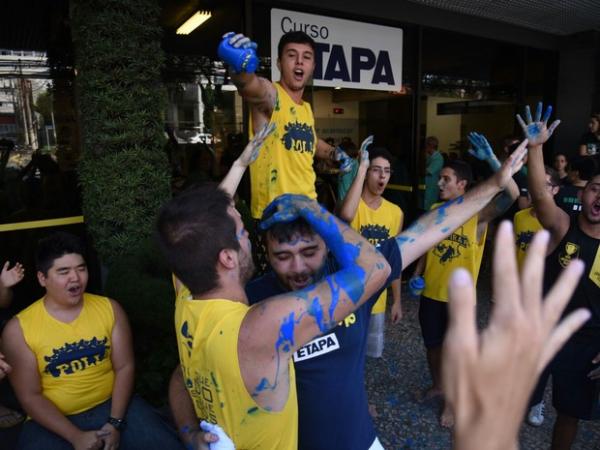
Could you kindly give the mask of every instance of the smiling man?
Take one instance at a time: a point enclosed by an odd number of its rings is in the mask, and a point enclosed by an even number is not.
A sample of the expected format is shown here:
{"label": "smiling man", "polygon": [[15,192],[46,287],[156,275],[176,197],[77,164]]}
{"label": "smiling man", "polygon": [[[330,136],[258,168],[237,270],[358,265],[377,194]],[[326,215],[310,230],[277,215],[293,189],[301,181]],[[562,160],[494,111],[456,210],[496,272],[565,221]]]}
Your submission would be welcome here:
{"label": "smiling man", "polygon": [[275,132],[266,140],[258,160],[250,167],[251,183],[251,212],[253,218],[259,219],[265,207],[278,196],[287,193],[307,195],[311,199],[316,199],[315,182],[316,178],[313,167],[314,158],[342,161],[342,169],[349,165],[349,158],[340,148],[336,148],[317,138],[314,126],[314,119],[311,105],[302,99],[305,87],[311,78],[315,67],[315,42],[305,32],[295,31],[284,34],[279,41],[277,65],[282,76],[278,82],[272,82],[255,74],[259,64],[255,51],[257,45],[241,34],[227,33],[219,47],[219,55],[230,67],[231,78],[239,93],[249,105],[251,118],[250,133],[252,135],[269,123],[276,124]]}
{"label": "smiling man", "polygon": [[86,293],[88,273],[82,244],[77,237],[66,233],[56,233],[39,242],[36,256],[37,278],[46,291],[44,297],[22,311],[6,325],[2,338],[3,350],[12,368],[9,377],[19,401],[31,419],[23,425],[18,445],[21,450],[35,449],[68,450],[99,449],[112,450],[119,447],[133,449],[183,449],[176,436],[149,406],[139,398],[131,398],[134,379],[134,359],[129,324],[125,313],[118,303],[108,298]]}

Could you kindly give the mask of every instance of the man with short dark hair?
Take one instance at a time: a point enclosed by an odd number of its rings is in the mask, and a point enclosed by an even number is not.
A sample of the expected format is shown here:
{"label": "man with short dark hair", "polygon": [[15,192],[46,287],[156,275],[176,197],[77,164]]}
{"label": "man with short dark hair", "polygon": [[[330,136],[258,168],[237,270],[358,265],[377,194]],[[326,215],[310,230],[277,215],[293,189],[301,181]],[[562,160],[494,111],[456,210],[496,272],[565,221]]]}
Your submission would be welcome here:
{"label": "man with short dark hair", "polygon": [[[322,449],[340,448],[361,450],[381,448],[368,410],[364,380],[364,358],[368,325],[372,307],[380,291],[376,292],[351,314],[345,316],[334,329],[323,331],[323,335],[298,348],[293,356],[296,368],[299,409],[299,448]],[[268,255],[273,271],[248,285],[246,292],[252,302],[300,289],[307,290],[336,270],[336,264],[327,257],[326,243],[315,231],[315,227],[304,220],[291,220],[287,223],[273,223],[270,219],[274,210],[269,208],[264,214],[269,224],[265,239]],[[521,167],[526,143],[522,144],[498,173],[462,198],[422,217],[400,235],[381,244],[380,249],[392,268],[387,283],[397,275],[403,265],[408,265],[486,204],[509,182],[513,172]],[[198,419],[206,419],[198,409],[194,410],[186,385],[188,378],[178,368],[171,379],[169,397],[177,425],[186,430],[185,437],[191,441],[188,431],[193,428],[195,443],[200,437],[197,426]],[[227,193],[234,193],[243,172],[235,168],[228,174],[221,186]],[[189,294],[180,285],[178,303]],[[271,300],[254,305],[262,311]],[[328,433],[322,433],[322,423],[330,423]],[[332,421],[340,411],[344,411],[343,419]],[[248,165],[248,158],[241,157],[246,163],[235,166]]]}
{"label": "man with short dark hair", "polygon": [[285,193],[302,194],[312,199],[316,198],[315,182],[316,178],[313,167],[313,158],[342,162],[342,171],[350,170],[350,158],[340,148],[336,148],[317,138],[314,126],[314,118],[310,104],[302,100],[305,87],[312,76],[315,66],[315,44],[312,38],[302,31],[284,33],[279,42],[277,65],[282,76],[278,82],[272,82],[255,74],[258,64],[255,44],[242,34],[227,33],[219,47],[219,56],[229,65],[231,77],[241,96],[248,102],[250,109],[250,135],[254,134],[268,123],[274,123],[277,129],[267,140],[259,158],[250,168],[251,184],[251,214],[254,219],[260,219],[264,208],[278,196]]}
{"label": "man with short dark hair", "polygon": [[[419,321],[427,356],[428,365],[433,385],[423,394],[423,400],[443,396],[441,384],[441,373],[442,345],[448,322],[448,294],[447,289],[449,277],[454,270],[460,267],[468,270],[475,283],[478,276],[489,223],[508,209],[519,195],[519,189],[511,178],[506,190],[480,211],[473,215],[445,239],[434,246],[418,261],[412,278],[423,276],[425,284],[420,301],[419,312]],[[453,201],[464,196],[474,179],[470,167],[464,160],[448,161],[441,171],[438,183],[440,200]],[[479,159],[486,161],[493,172],[500,170],[501,165],[485,137],[476,133],[470,133],[469,138],[474,148],[470,153]],[[453,414],[446,406],[440,418],[440,424],[446,428],[453,425]],[[433,208],[442,207],[436,203]]]}
{"label": "man with short dark hair", "polygon": [[119,304],[109,298],[85,293],[88,277],[83,247],[78,237],[65,233],[56,233],[39,242],[36,259],[38,281],[46,290],[44,297],[19,313],[4,328],[2,343],[5,355],[12,368],[9,377],[20,403],[31,419],[24,424],[19,440],[18,449],[115,449],[120,446],[129,449],[176,449],[181,447],[174,432],[167,427],[145,402],[138,398],[131,398],[134,378],[134,360],[130,330],[126,315]]}
{"label": "man with short dark hair", "polygon": [[[374,245],[378,245],[387,239],[399,235],[402,229],[404,214],[402,210],[396,205],[382,197],[390,179],[392,156],[386,148],[371,146],[361,151],[361,164],[349,191],[340,208],[339,216],[350,224],[352,228],[358,231]],[[367,348],[367,356],[378,358],[382,356],[384,345],[385,315],[388,292],[384,291],[373,307],[372,316],[369,323],[369,334]],[[400,277],[391,283],[393,301],[391,309],[392,323],[397,324],[402,319],[401,298],[401,281]]]}
{"label": "man with short dark hair", "polygon": [[195,415],[221,426],[239,449],[297,449],[297,407],[294,369],[291,362],[294,352],[320,334],[327,331],[363,304],[385,281],[391,271],[385,260],[367,241],[310,199],[296,195],[281,196],[268,207],[269,219],[262,223],[265,228],[300,217],[307,221],[322,237],[332,251],[339,265],[338,271],[300,290],[268,299],[259,306],[249,307],[244,288],[253,271],[250,242],[240,217],[228,194],[215,186],[206,186],[179,194],[162,208],[157,223],[160,244],[166,259],[176,277],[191,293],[179,286],[175,317],[182,378],[194,404]]}
{"label": "man with short dark hair", "polygon": [[598,366],[600,359],[600,174],[592,175],[580,194],[581,202],[581,212],[575,216],[570,216],[556,204],[545,186],[543,155],[543,146],[560,122],[555,120],[548,128],[547,124],[552,111],[551,107],[547,107],[542,119],[542,105],[540,101],[534,120],[528,106],[526,110],[526,122],[518,115],[519,122],[529,142],[529,183],[531,196],[539,221],[550,234],[547,251],[544,292],[550,291],[550,283],[555,280],[563,269],[579,258],[585,263],[585,271],[565,310],[565,315],[581,307],[588,308],[592,316],[567,342],[551,364],[553,405],[558,412],[553,432],[552,449],[570,449],[576,437],[579,420],[600,420],[599,389],[600,370]]}

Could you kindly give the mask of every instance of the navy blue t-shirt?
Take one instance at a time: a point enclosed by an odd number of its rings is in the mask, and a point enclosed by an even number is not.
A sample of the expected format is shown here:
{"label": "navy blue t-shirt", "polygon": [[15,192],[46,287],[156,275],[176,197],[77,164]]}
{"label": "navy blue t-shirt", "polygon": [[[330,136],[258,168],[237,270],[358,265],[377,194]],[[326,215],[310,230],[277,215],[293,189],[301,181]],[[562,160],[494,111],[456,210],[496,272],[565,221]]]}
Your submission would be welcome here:
{"label": "navy blue t-shirt", "polygon": [[[299,415],[299,450],[329,450],[333,449],[356,450],[367,450],[376,438],[375,428],[369,412],[364,378],[365,366],[365,351],[371,310],[383,289],[381,289],[364,303],[360,308],[350,315],[338,326],[300,348],[294,355]],[[251,305],[269,297],[288,292],[279,282],[273,271],[247,284],[246,291]],[[401,256],[396,241],[392,238],[381,243],[378,248],[392,268],[386,287],[400,276],[402,268]],[[325,275],[335,272],[335,262],[329,258]]]}

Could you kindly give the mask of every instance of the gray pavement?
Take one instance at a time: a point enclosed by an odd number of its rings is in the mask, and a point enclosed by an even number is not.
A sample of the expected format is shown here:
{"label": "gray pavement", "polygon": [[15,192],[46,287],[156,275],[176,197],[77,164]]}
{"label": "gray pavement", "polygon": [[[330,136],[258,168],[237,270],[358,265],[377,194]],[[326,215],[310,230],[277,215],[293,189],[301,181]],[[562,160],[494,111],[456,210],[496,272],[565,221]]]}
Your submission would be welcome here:
{"label": "gray pavement", "polygon": [[[451,433],[440,426],[438,420],[441,404],[434,401],[421,404],[416,399],[417,394],[429,387],[431,383],[428,370],[418,322],[418,300],[409,298],[407,293],[403,291],[403,305],[404,317],[400,324],[394,326],[390,323],[388,314],[386,325],[386,338],[383,358],[377,359],[368,358],[366,368],[366,383],[370,403],[375,404],[378,415],[375,419],[380,441],[387,450],[404,449],[448,449],[452,448]],[[555,414],[551,404],[550,383],[546,389],[546,419],[541,427],[532,427],[526,424],[522,426],[520,434],[520,448],[525,450],[549,449]],[[580,450],[600,449],[600,422],[581,422],[576,443],[573,448]],[[478,286],[478,320],[481,326],[486,322],[490,311],[489,271],[484,264]]]}

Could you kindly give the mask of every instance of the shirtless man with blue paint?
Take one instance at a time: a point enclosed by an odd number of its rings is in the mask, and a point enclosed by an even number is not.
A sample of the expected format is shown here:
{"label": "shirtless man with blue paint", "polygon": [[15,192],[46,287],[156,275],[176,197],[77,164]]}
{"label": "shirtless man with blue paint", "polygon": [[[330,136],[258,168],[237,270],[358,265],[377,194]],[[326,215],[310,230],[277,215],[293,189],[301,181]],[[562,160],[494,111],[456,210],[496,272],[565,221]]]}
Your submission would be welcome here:
{"label": "shirtless man with blue paint", "polygon": [[[402,266],[406,266],[423,254],[427,249],[446,236],[501,192],[511,179],[511,175],[520,168],[525,151],[526,142],[519,148],[494,176],[461,198],[425,215],[399,236],[391,241],[390,253],[395,252],[397,256],[394,271],[399,272]],[[330,246],[328,234],[323,235],[323,225],[316,221],[308,221],[308,227],[315,231],[311,235],[319,244],[321,259],[303,274],[285,279],[284,269],[279,279],[289,289],[275,299],[286,299],[293,298],[297,308],[304,308],[302,321],[311,323],[315,332],[314,337],[330,331],[338,322],[331,323],[331,316],[323,306],[322,297],[310,293],[324,284],[322,268],[326,253],[324,246],[328,245],[336,257],[339,250]],[[189,378],[185,376],[185,371],[176,371],[171,381],[170,390],[170,398],[173,411],[178,426],[197,423],[198,417],[207,418],[193,408],[185,388]],[[290,319],[290,314],[276,315],[274,319],[269,316],[282,311],[272,309],[279,302],[273,299],[268,299],[252,307],[248,312],[262,312],[262,320],[274,320],[281,327],[275,331],[282,344],[289,346],[290,352],[283,352],[281,356],[287,363],[293,354],[293,350],[302,352],[302,345],[297,335],[292,349],[286,338],[287,333],[295,322]],[[270,228],[277,227],[280,222],[289,222],[298,215],[286,213],[282,200],[277,200],[264,216],[269,218],[264,226]],[[330,448],[329,441],[313,444],[315,430],[308,427],[300,420],[301,448]],[[273,378],[260,379],[255,375],[252,383],[248,387],[247,392],[258,398],[271,391],[267,389],[273,385]],[[230,194],[234,193],[243,172],[240,167],[252,163],[247,160],[244,164],[237,164],[234,173],[230,172],[222,184],[222,188]],[[349,447],[345,447],[345,442],[334,448],[355,448],[366,449],[375,444],[374,428],[363,432],[362,439]],[[340,436],[354,431],[362,425],[352,420],[344,422],[343,430],[339,429],[342,422],[338,422],[328,433]],[[239,345],[253,337],[256,342],[271,339],[265,328],[253,328],[255,334],[240,334]],[[364,384],[356,383],[357,377],[352,377],[352,385],[357,391],[364,390]],[[325,408],[316,407],[311,408],[314,415],[322,418]],[[304,244],[303,239],[292,238],[288,242],[297,244],[299,250]],[[254,370],[264,372],[264,360],[253,365]],[[320,217],[331,223],[337,223],[334,218],[324,214]],[[330,388],[314,383],[312,387],[316,390]],[[270,341],[270,355],[274,357],[273,348],[274,342]],[[322,423],[331,423],[330,417],[324,417]],[[333,286],[327,293],[332,295],[337,288]],[[344,228],[344,236],[354,235]],[[351,311],[361,310],[361,306],[357,304]],[[297,378],[301,376],[299,371],[301,366],[297,364]],[[239,356],[240,362],[245,359],[240,351]],[[232,434],[233,439],[237,446],[241,445]],[[299,293],[288,292],[295,289],[300,289]],[[348,314],[339,316],[344,319]],[[325,283],[330,277],[324,277]],[[238,292],[238,296],[242,299],[242,294]],[[295,422],[286,426],[295,426]],[[308,437],[310,443],[304,443]],[[298,321],[296,313],[293,318]],[[365,304],[361,296],[361,304]],[[350,381],[349,374],[346,381]]]}

